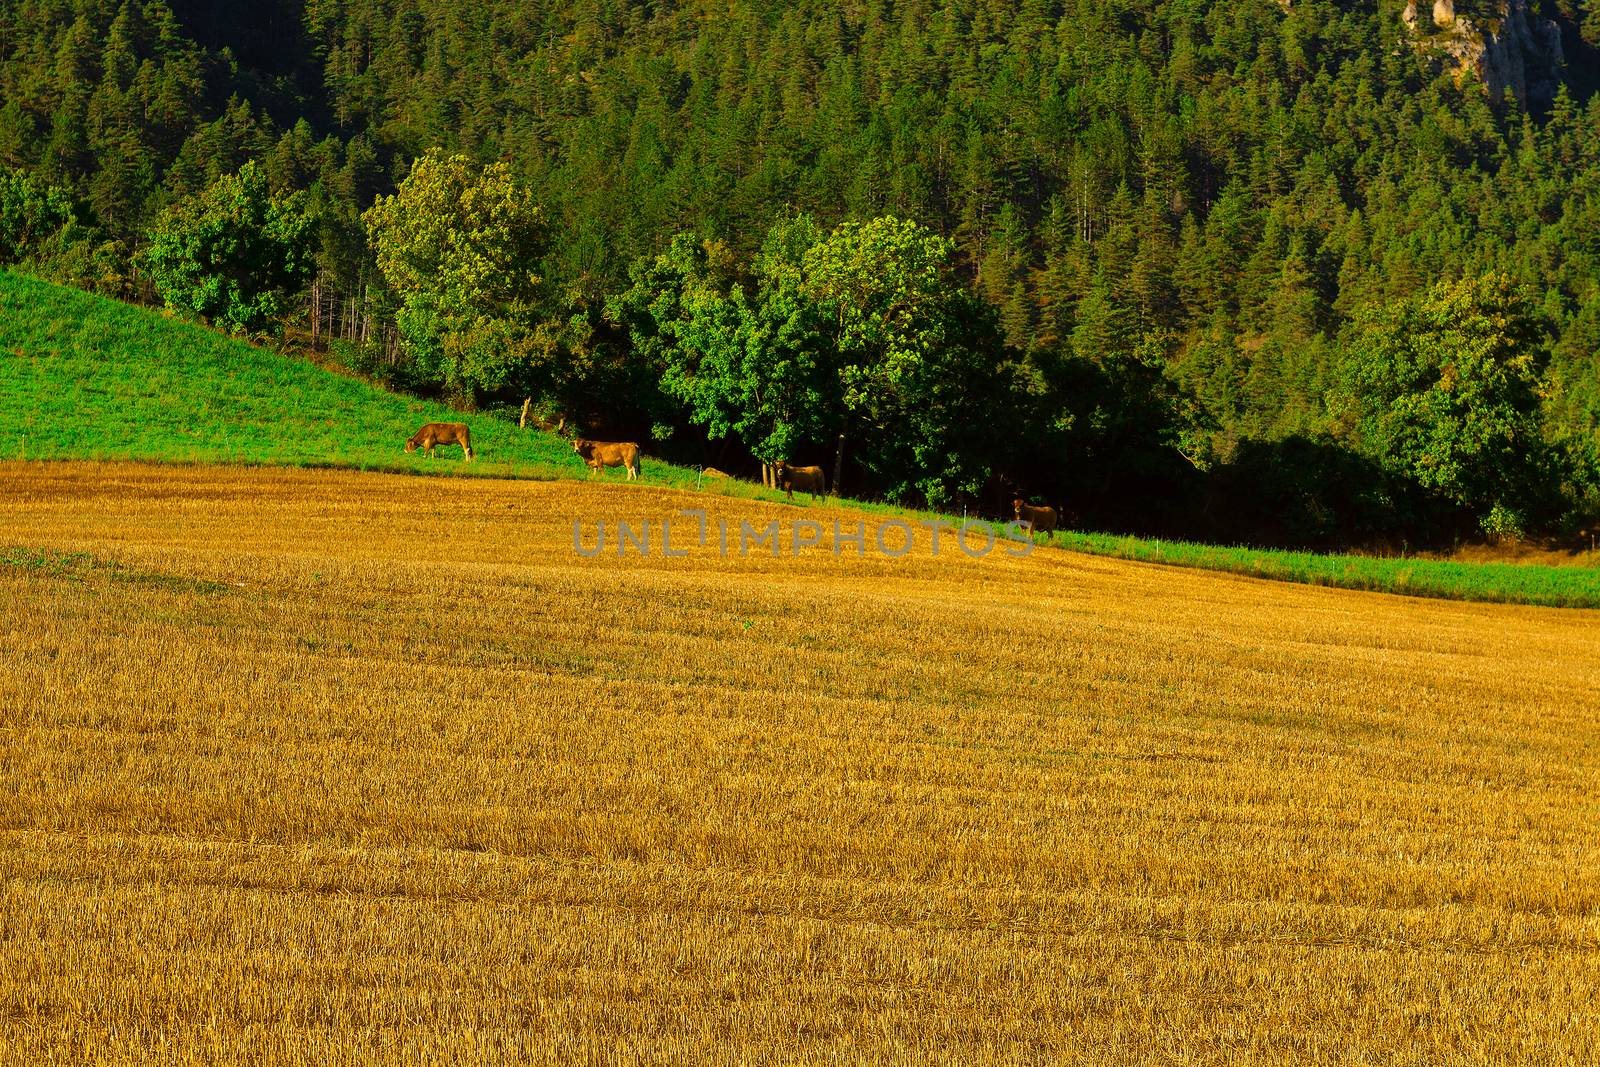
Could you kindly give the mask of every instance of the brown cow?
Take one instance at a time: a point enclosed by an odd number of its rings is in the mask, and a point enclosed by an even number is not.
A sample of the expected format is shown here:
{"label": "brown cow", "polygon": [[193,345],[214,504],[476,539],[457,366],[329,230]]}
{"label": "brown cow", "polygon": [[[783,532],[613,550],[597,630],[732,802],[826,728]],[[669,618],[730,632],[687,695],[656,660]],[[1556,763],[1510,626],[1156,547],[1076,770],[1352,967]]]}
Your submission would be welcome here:
{"label": "brown cow", "polygon": [[792,501],[794,491],[797,487],[803,492],[810,492],[814,501],[827,491],[826,481],[823,469],[819,466],[793,466],[784,461],[779,461],[775,468],[775,484],[786,492],[788,499]]}
{"label": "brown cow", "polygon": [[1014,502],[1015,518],[1026,525],[1030,534],[1036,532],[1053,533],[1057,527],[1058,517],[1055,509],[1047,506],[1036,507],[1029,505],[1020,497],[1015,497]]}
{"label": "brown cow", "polygon": [[730,477],[727,473],[723,472],[716,468],[712,467],[705,467],[702,472],[703,477],[710,479],[726,479]]}
{"label": "brown cow", "polygon": [[431,459],[436,446],[441,445],[459,444],[463,449],[465,460],[472,460],[475,454],[471,444],[469,427],[464,423],[428,423],[408,440],[405,447],[407,453],[413,452],[420,446]]}
{"label": "brown cow", "polygon": [[632,442],[604,442],[578,438],[573,441],[574,451],[583,458],[592,471],[601,471],[605,467],[625,466],[629,480],[636,478],[640,473],[639,457],[640,453],[639,446]]}

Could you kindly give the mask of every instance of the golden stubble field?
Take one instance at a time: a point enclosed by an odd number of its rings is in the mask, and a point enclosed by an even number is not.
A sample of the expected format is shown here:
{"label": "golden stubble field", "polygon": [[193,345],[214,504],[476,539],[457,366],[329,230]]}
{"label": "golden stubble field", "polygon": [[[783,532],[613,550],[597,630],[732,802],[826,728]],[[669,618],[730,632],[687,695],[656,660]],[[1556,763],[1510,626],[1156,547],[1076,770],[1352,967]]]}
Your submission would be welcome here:
{"label": "golden stubble field", "polygon": [[723,1063],[1597,1063],[1600,1048],[1600,613],[1435,602],[1269,583],[1041,551],[1024,560],[929,554],[926,533],[904,559],[834,557],[823,547],[796,558],[582,559],[571,551],[571,519],[666,518],[681,506],[764,521],[840,514],[619,484],[500,482],[298,471],[12,463],[0,472],[0,753],[0,1063]]}

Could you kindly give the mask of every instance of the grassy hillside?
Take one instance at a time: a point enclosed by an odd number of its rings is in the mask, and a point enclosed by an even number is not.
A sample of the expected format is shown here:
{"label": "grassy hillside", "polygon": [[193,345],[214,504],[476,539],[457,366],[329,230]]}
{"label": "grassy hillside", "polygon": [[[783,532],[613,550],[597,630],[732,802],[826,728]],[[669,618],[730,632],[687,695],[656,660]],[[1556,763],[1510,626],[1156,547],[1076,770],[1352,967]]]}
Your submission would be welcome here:
{"label": "grassy hillside", "polygon": [[[565,440],[483,415],[465,416],[436,403],[420,401],[142,309],[11,273],[0,272],[0,459],[87,459],[346,467],[362,470],[544,479],[587,477],[587,471]],[[1600,568],[1400,561],[1175,544],[1089,534],[1065,534],[1055,542],[1081,551],[1293,581],[1448,598],[1562,606],[1600,606]],[[465,465],[456,449],[443,449],[435,459],[403,452],[403,442],[420,424],[437,420],[466,420],[472,428],[480,459]],[[777,496],[750,482],[701,483],[695,471],[646,458],[643,475],[652,483],[750,498]],[[920,518],[931,516],[868,503],[851,503],[855,510]]]}
{"label": "grassy hillside", "polygon": [[[0,458],[82,458],[343,466],[370,469],[451,471],[462,466],[460,449],[442,450],[433,461],[403,452],[403,443],[423,422],[461,418],[444,406],[415,400],[146,311],[11,273],[0,273],[0,392],[4,421],[0,426]],[[482,457],[472,473],[547,477],[582,472],[582,465],[559,438],[484,418],[469,419]]]}
{"label": "grassy hillside", "polygon": [[[926,533],[903,560],[809,552],[799,557],[577,557],[569,521],[669,516],[684,497],[655,487],[137,465],[0,464],[0,527],[18,548],[0,549],[0,1016],[0,1063],[347,1065],[375,1063],[1572,1064],[1598,1063],[1596,917],[1600,912],[1600,678],[1593,613],[1387,598],[1053,552],[1017,559],[932,555]],[[793,518],[783,505],[706,498],[714,520]]]}
{"label": "grassy hillside", "polygon": [[[160,313],[0,270],[0,459],[98,459],[354,468],[359,470],[540,479],[587,477],[588,470],[563,438],[483,414],[464,414],[440,404],[397,394],[295,357],[284,356]],[[407,438],[428,421],[466,421],[479,458],[467,465],[457,447],[440,448],[434,459],[402,450]],[[645,458],[642,471],[653,483],[749,497],[772,495],[753,482],[703,483],[696,470]],[[620,469],[607,474],[620,481]]]}

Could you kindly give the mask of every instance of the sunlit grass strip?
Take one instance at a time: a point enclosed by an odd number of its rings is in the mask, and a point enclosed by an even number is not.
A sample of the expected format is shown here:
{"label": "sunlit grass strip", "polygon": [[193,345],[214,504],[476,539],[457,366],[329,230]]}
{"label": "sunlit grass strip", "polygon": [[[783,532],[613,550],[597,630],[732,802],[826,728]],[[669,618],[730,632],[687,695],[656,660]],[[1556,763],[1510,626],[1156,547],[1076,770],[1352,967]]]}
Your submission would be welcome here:
{"label": "sunlit grass strip", "polygon": [[1053,543],[1075,551],[1130,560],[1228,572],[1258,578],[1434,598],[1565,607],[1600,607],[1600,568],[1491,563],[1475,564],[1408,558],[1383,558],[1212,545],[1105,534],[1067,531],[1057,535]]}

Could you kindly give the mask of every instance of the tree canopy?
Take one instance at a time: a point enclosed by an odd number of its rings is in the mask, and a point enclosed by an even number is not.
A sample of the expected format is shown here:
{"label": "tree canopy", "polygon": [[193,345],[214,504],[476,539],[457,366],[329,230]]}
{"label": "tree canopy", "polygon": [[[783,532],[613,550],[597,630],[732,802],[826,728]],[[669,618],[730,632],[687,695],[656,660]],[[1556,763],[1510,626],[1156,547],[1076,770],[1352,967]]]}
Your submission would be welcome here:
{"label": "tree canopy", "polygon": [[1354,325],[1343,368],[1345,388],[1358,418],[1356,430],[1364,449],[1422,486],[1474,511],[1497,529],[1520,526],[1520,516],[1537,500],[1539,460],[1543,447],[1538,427],[1539,388],[1548,355],[1532,302],[1504,273],[1437,284],[1419,296],[1362,314]]}
{"label": "tree canopy", "polygon": [[395,320],[424,378],[469,395],[513,386],[526,387],[535,348],[530,344],[540,313],[537,262],[543,235],[542,215],[525,185],[517,180],[503,162],[481,167],[467,157],[431,150],[416,159],[394,196],[381,196],[363,216],[381,273],[401,303]]}
{"label": "tree canopy", "polygon": [[232,331],[257,331],[273,323],[284,313],[291,298],[311,276],[313,264],[313,221],[307,212],[304,193],[274,196],[261,169],[252,160],[236,174],[222,176],[199,195],[179,201],[164,211],[151,231],[143,257],[158,292],[169,306],[191,312]]}

